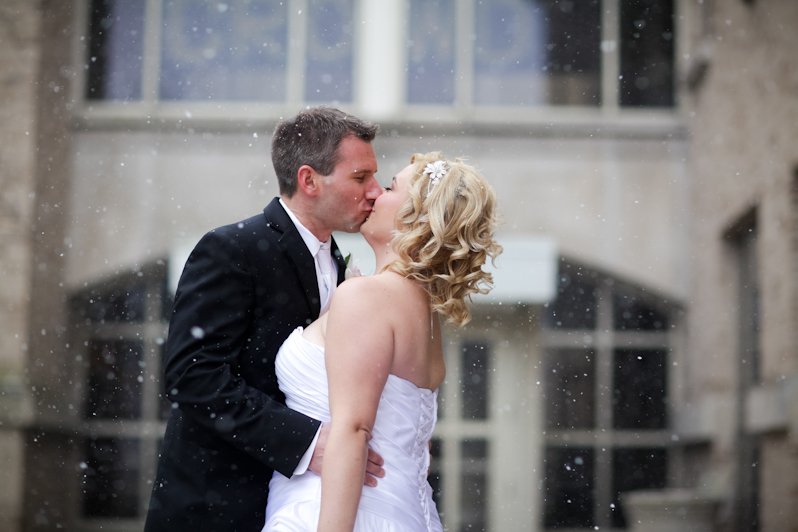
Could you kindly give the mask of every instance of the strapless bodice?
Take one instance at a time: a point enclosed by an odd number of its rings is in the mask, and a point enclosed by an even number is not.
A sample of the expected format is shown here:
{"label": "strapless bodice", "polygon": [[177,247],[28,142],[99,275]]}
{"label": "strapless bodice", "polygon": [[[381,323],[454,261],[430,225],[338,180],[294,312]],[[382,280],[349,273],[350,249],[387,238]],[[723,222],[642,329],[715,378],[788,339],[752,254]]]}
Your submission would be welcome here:
{"label": "strapless bodice", "polygon": [[[434,429],[437,410],[437,391],[420,388],[411,382],[395,375],[389,375],[378,406],[370,447],[383,457],[386,476],[378,480],[377,488],[364,486],[359,507],[358,520],[363,512],[375,514],[391,521],[398,520],[402,530],[442,530],[427,478],[429,463],[429,441]],[[275,363],[276,373],[281,391],[285,394],[287,407],[324,422],[330,421],[327,379],[323,348],[306,340],[301,326],[290,335],[278,352]],[[312,471],[289,479],[276,472],[271,480],[267,510],[267,525],[270,518],[289,505],[302,501],[320,500],[321,480]]]}

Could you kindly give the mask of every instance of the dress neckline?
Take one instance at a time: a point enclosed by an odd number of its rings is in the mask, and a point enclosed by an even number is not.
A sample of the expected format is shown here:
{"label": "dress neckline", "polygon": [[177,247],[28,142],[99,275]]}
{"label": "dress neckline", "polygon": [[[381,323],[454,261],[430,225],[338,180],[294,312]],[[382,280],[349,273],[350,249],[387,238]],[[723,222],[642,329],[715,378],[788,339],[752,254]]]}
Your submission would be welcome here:
{"label": "dress neckline", "polygon": [[[317,344],[305,338],[303,334],[305,327],[299,326],[296,332],[302,341],[306,344],[315,348],[324,356],[325,351],[325,347]],[[415,388],[420,392],[426,394],[433,394],[438,390],[433,390],[419,386],[407,379],[391,373],[389,373],[388,378],[393,377],[407,383]]]}

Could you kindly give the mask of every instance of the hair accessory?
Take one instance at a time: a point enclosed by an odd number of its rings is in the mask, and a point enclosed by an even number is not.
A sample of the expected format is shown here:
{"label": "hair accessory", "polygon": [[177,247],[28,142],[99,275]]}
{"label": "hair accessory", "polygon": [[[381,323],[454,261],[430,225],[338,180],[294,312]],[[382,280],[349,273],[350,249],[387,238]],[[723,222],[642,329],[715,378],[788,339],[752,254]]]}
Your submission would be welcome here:
{"label": "hair accessory", "polygon": [[448,170],[445,161],[441,160],[427,164],[423,172],[430,175],[428,186],[427,197],[432,189],[436,186],[441,178],[447,174]]}

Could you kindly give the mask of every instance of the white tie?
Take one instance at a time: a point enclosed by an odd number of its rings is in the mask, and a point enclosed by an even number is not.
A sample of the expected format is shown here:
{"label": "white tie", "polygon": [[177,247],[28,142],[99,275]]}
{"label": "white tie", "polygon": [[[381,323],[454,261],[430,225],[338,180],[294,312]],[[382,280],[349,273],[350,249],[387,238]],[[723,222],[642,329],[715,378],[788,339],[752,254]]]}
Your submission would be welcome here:
{"label": "white tie", "polygon": [[324,313],[328,309],[334,288],[333,273],[333,268],[331,254],[331,246],[329,241],[321,244],[317,257],[322,280],[320,284],[320,299],[322,303],[320,313]]}

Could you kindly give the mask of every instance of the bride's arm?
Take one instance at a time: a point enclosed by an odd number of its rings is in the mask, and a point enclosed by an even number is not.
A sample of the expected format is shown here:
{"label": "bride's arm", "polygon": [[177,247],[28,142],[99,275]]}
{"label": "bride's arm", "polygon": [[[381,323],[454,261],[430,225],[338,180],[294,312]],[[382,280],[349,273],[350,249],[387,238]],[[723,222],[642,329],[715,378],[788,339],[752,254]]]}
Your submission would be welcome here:
{"label": "bride's arm", "polygon": [[363,484],[368,444],[375,419],[379,400],[391,369],[393,354],[393,331],[384,312],[392,306],[388,296],[375,278],[354,278],[341,285],[336,292],[331,305],[326,332],[326,362],[332,423],[322,467],[322,495],[319,531],[352,531]]}

